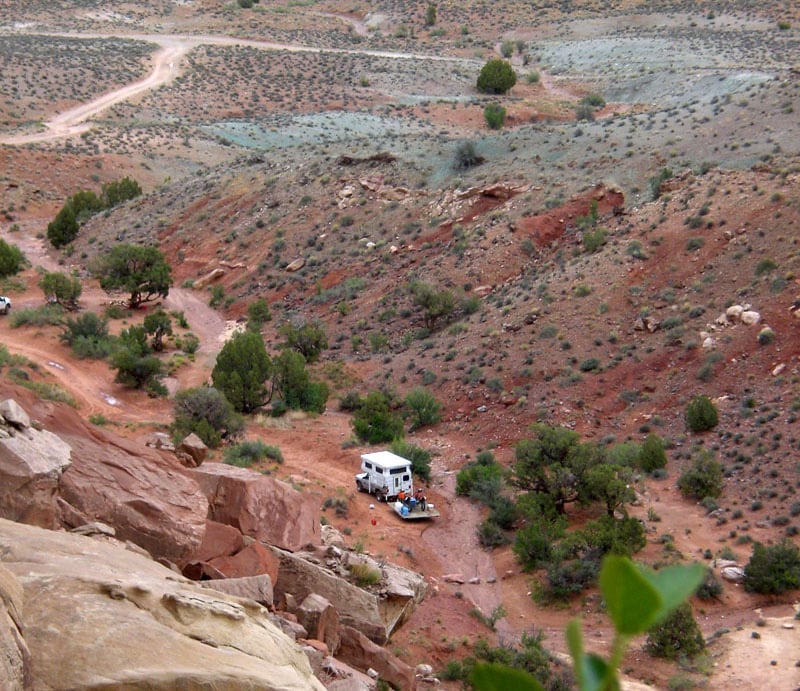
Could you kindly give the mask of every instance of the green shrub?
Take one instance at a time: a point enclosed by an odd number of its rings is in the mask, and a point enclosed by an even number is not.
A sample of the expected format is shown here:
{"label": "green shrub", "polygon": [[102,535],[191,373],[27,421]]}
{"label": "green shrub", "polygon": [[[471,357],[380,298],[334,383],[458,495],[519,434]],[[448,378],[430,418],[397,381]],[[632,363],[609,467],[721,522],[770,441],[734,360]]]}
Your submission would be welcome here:
{"label": "green shrub", "polygon": [[477,80],[477,90],[482,93],[493,94],[501,94],[505,93],[513,87],[516,82],[516,75],[510,63],[505,60],[497,58],[490,60],[483,66]]}
{"label": "green shrub", "polygon": [[506,116],[506,108],[497,103],[488,103],[484,109],[484,118],[489,129],[498,130],[502,128],[504,124]]}
{"label": "green shrub", "polygon": [[778,544],[766,546],[759,542],[754,543],[751,558],[745,568],[744,586],[747,591],[765,594],[781,594],[787,591],[800,587],[800,551],[791,541],[785,539]]}
{"label": "green shrub", "polygon": [[703,581],[700,585],[696,593],[698,598],[705,601],[719,598],[723,590],[722,584],[712,570],[708,569],[705,577]]}
{"label": "green shrub", "polygon": [[717,410],[714,404],[708,396],[702,395],[697,395],[688,403],[685,413],[685,419],[687,427],[694,433],[704,432],[713,429],[717,425],[719,420]]}
{"label": "green shrub", "polygon": [[460,496],[467,496],[480,501],[488,505],[499,495],[503,485],[503,468],[493,460],[484,463],[476,462],[465,465],[458,473],[456,477],[456,493]]}
{"label": "green shrub", "polygon": [[591,253],[599,251],[606,241],[607,237],[607,231],[602,228],[597,228],[593,230],[588,230],[583,233],[582,238],[583,247],[586,252]]}
{"label": "green shrub", "polygon": [[657,469],[666,467],[667,459],[664,447],[663,441],[657,434],[649,434],[641,446],[640,454],[638,460],[638,466],[645,472],[650,473]]}
{"label": "green shrub", "polygon": [[724,481],[722,467],[720,463],[714,459],[713,454],[707,450],[703,450],[697,456],[690,467],[681,474],[677,484],[684,495],[699,501],[709,497],[716,498],[721,494]]}
{"label": "green shrub", "polygon": [[390,447],[390,451],[395,454],[410,461],[413,473],[426,482],[429,482],[431,478],[431,470],[430,465],[431,453],[425,449],[401,439],[394,439]]}
{"label": "green shrub", "polygon": [[660,657],[668,659],[687,658],[694,657],[705,649],[705,642],[693,614],[691,607],[688,603],[682,603],[668,616],[649,630],[645,648],[648,653],[655,657]]}
{"label": "green shrub", "polygon": [[411,422],[411,431],[424,427],[435,425],[441,420],[442,405],[434,396],[424,389],[420,388],[416,388],[407,394],[404,403],[404,408]]}
{"label": "green shrub", "polygon": [[183,389],[174,396],[174,421],[172,427],[173,434],[178,441],[192,432],[198,435],[205,444],[211,448],[218,446],[223,438],[232,438],[239,434],[244,426],[243,419],[237,414],[222,392],[212,387],[204,387]]}
{"label": "green shrub", "polygon": [[10,317],[9,324],[12,328],[18,328],[24,326],[34,326],[61,325],[63,321],[64,309],[59,305],[44,305],[36,308],[28,308],[14,311]]}
{"label": "green shrub", "polygon": [[283,462],[283,456],[279,447],[266,444],[260,440],[249,440],[226,448],[224,454],[224,463],[240,467],[248,467],[266,458],[269,458],[279,463]]}
{"label": "green shrub", "polygon": [[349,566],[349,570],[357,585],[363,587],[376,584],[381,580],[381,575],[380,571],[366,563],[362,562],[351,562]]}
{"label": "green shrub", "polygon": [[26,262],[24,255],[17,245],[11,244],[0,238],[0,278],[4,278],[18,273],[23,267]]}
{"label": "green shrub", "polygon": [[403,421],[399,414],[393,412],[390,408],[390,402],[387,396],[377,390],[368,394],[359,409],[355,411],[351,423],[356,435],[360,440],[370,444],[374,444],[391,441],[404,436],[404,430]]}

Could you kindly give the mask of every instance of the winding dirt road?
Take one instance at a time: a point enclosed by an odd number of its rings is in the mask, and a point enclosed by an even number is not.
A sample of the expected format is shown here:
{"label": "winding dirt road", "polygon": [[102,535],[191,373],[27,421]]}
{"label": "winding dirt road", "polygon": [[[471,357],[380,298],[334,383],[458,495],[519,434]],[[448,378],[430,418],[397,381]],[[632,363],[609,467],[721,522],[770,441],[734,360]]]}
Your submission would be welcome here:
{"label": "winding dirt road", "polygon": [[296,44],[288,44],[225,36],[205,35],[111,34],[87,34],[48,33],[34,35],[86,39],[101,39],[118,38],[144,41],[161,46],[152,56],[153,67],[149,75],[142,79],[105,94],[89,102],[60,113],[42,125],[43,129],[36,132],[0,136],[0,144],[17,145],[47,141],[78,135],[92,128],[90,119],[114,105],[128,100],[140,94],[166,84],[179,74],[181,60],[190,50],[201,45],[244,46],[261,50],[356,55],[402,60],[418,60],[477,65],[477,61],[462,58],[413,53],[354,49],[325,48]]}

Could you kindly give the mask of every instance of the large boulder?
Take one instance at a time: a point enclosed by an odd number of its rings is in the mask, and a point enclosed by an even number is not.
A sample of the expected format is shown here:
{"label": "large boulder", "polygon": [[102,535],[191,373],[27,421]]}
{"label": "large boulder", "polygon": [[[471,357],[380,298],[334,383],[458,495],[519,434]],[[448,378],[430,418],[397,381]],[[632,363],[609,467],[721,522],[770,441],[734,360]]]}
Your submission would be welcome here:
{"label": "large boulder", "polygon": [[220,572],[224,574],[226,578],[239,578],[264,574],[268,574],[274,583],[278,576],[279,562],[276,556],[265,546],[257,542],[253,542],[232,556],[220,557],[210,560],[210,565]]}
{"label": "large boulder", "polygon": [[344,626],[340,627],[340,643],[337,657],[348,664],[362,670],[373,669],[378,673],[379,678],[387,682],[396,688],[407,690],[412,690],[416,688],[416,682],[415,669],[402,661],[390,652],[371,641],[359,631],[351,627]]}
{"label": "large boulder", "polygon": [[200,467],[186,471],[198,482],[209,503],[209,519],[236,527],[245,535],[289,551],[297,551],[309,545],[320,544],[320,514],[317,500],[294,489],[288,484],[248,469],[220,463],[206,463]]}
{"label": "large boulder", "polygon": [[0,680],[3,680],[4,688],[25,690],[33,688],[33,682],[30,655],[23,636],[23,589],[21,583],[10,571],[0,564]]}
{"label": "large boulder", "polygon": [[0,517],[48,528],[56,528],[58,520],[58,487],[63,474],[71,465],[71,447],[54,433],[32,427],[27,413],[13,400],[8,399],[0,403]]}
{"label": "large boulder", "polygon": [[234,555],[245,547],[245,541],[240,531],[233,527],[209,520],[205,521],[205,529],[202,540],[197,550],[192,556],[193,561],[205,562],[215,558]]}
{"label": "large boulder", "polygon": [[329,601],[315,592],[307,596],[297,609],[296,614],[300,623],[306,630],[311,638],[324,642],[329,652],[334,656],[339,644],[339,614]]}
{"label": "large boulder", "polygon": [[302,650],[271,623],[268,611],[256,603],[205,589],[155,562],[120,545],[63,532],[53,532],[0,519],[0,549],[5,567],[18,578],[24,590],[22,626],[30,653],[35,688],[147,688],[155,691],[173,689],[262,689],[280,691],[324,691]]}
{"label": "large boulder", "polygon": [[238,578],[225,578],[201,581],[204,587],[231,595],[236,597],[250,599],[268,608],[273,608],[273,588],[271,578],[266,573],[262,575]]}
{"label": "large boulder", "polygon": [[188,477],[173,454],[164,454],[140,444],[114,436],[103,430],[97,430],[92,437],[76,433],[67,438],[73,450],[73,464],[62,477],[60,491],[62,498],[76,510],[93,521],[98,520],[113,526],[119,539],[134,542],[152,555],[182,565],[196,552],[203,539],[208,511],[208,502],[195,481]]}
{"label": "large boulder", "polygon": [[410,614],[426,593],[427,585],[422,576],[406,569],[388,564],[373,564],[382,574],[381,583],[372,590],[366,590],[351,583],[342,576],[342,566],[335,571],[313,554],[301,553],[296,554],[272,547],[272,551],[280,558],[280,566],[275,587],[276,602],[290,600],[301,602],[309,595],[313,593],[323,597],[339,612],[341,623],[357,629],[378,644],[385,644],[392,633]]}

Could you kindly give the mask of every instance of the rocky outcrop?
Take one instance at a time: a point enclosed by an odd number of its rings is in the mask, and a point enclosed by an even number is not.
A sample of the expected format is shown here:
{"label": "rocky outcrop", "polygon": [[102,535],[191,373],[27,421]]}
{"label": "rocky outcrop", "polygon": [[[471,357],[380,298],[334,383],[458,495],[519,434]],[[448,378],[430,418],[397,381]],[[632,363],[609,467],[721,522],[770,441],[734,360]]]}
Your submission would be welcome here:
{"label": "rocky outcrop", "polygon": [[21,583],[10,571],[0,564],[0,680],[3,680],[4,688],[25,690],[33,688],[32,672],[29,652],[23,637],[22,625],[23,617],[23,589]]}
{"label": "rocky outcrop", "polygon": [[339,644],[339,614],[327,599],[313,592],[305,598],[298,608],[296,613],[300,624],[305,628],[311,638],[324,642],[330,654],[335,654]]}
{"label": "rocky outcrop", "polygon": [[407,690],[412,690],[416,688],[415,670],[388,651],[371,641],[359,631],[349,626],[342,626],[340,630],[341,635],[338,658],[350,665],[360,669],[374,669],[378,674],[379,678],[400,689]]}
{"label": "rocky outcrop", "polygon": [[313,497],[300,493],[289,485],[251,470],[219,463],[207,463],[200,467],[187,471],[199,484],[209,503],[209,519],[238,528],[243,534],[290,551],[297,551],[307,546],[320,543],[320,517],[318,503]]}
{"label": "rocky outcrop", "polygon": [[239,578],[264,574],[268,575],[273,582],[277,580],[279,564],[278,560],[271,550],[258,542],[253,542],[235,554],[228,556],[213,559],[208,563],[227,578]]}
{"label": "rocky outcrop", "polygon": [[[67,688],[230,689],[267,689],[287,691],[323,690],[302,650],[271,623],[268,610],[250,600],[243,600],[205,589],[155,562],[116,543],[14,523],[0,519],[0,548],[4,565],[22,585],[22,607],[10,606],[4,594],[0,619],[21,616],[21,626],[30,655],[35,688]],[[7,591],[6,579],[0,574],[0,591]],[[18,604],[19,592],[11,600]]]}
{"label": "rocky outcrop", "polygon": [[251,599],[268,608],[273,608],[273,591],[272,580],[266,573],[262,575],[238,578],[225,578],[202,581],[204,587],[241,598]]}
{"label": "rocky outcrop", "polygon": [[[91,520],[98,520],[114,526],[118,539],[129,540],[143,548],[155,557],[182,564],[194,554],[202,541],[208,509],[208,502],[195,481],[187,476],[173,454],[164,454],[127,440],[111,436],[99,429],[93,439],[78,435],[67,437],[73,449],[73,464],[60,480],[60,496],[74,509]],[[65,524],[72,527],[67,516],[64,511]]]}
{"label": "rocky outcrop", "polygon": [[427,584],[421,575],[393,565],[370,562],[370,566],[381,572],[381,582],[372,590],[365,590],[345,580],[341,575],[346,572],[346,565],[330,554],[324,559],[317,555],[308,553],[293,554],[273,547],[273,551],[280,558],[280,566],[275,589],[276,602],[290,600],[300,602],[313,593],[323,597],[339,612],[341,623],[358,629],[377,644],[384,644],[396,628],[403,622],[426,593]]}
{"label": "rocky outcrop", "polygon": [[208,448],[198,435],[191,433],[181,441],[175,452],[181,462],[188,467],[195,467],[201,465],[207,456]]}
{"label": "rocky outcrop", "polygon": [[58,506],[57,497],[59,484],[63,474],[71,465],[71,447],[52,432],[32,427],[28,414],[13,400],[9,399],[0,403],[0,517],[53,529],[57,526]]}

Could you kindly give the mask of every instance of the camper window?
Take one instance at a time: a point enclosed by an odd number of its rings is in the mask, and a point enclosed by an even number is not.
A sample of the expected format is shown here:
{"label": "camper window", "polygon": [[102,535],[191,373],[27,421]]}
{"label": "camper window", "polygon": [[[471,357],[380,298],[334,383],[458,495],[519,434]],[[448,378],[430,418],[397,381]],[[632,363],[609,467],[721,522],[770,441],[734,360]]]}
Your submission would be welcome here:
{"label": "camper window", "polygon": [[404,468],[393,468],[389,470],[392,475],[402,474],[408,469]]}

